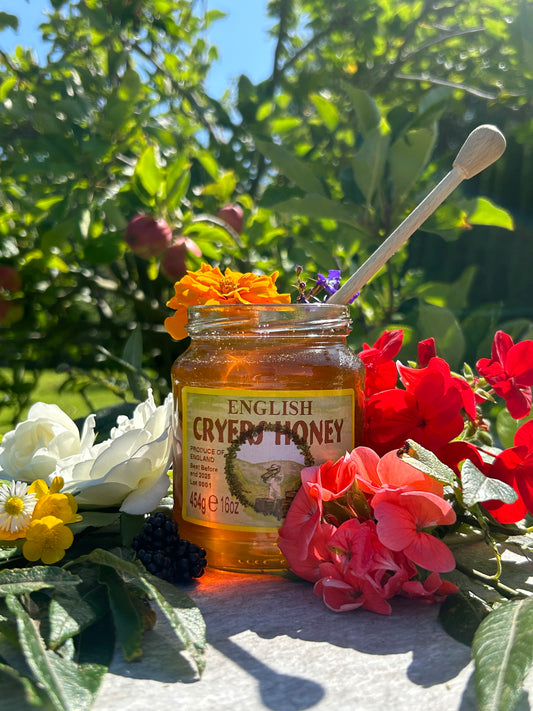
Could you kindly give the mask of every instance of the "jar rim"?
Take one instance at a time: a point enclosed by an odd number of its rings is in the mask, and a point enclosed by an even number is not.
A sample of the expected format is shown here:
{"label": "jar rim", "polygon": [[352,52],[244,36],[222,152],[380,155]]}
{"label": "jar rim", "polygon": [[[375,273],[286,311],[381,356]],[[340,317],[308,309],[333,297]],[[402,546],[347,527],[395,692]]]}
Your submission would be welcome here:
{"label": "jar rim", "polygon": [[204,305],[189,307],[187,331],[192,336],[208,336],[218,337],[231,334],[248,335],[252,337],[274,335],[287,335],[293,334],[313,336],[318,332],[328,335],[347,334],[351,329],[351,323],[349,306],[341,304],[313,303],[299,304],[272,304],[226,304]]}

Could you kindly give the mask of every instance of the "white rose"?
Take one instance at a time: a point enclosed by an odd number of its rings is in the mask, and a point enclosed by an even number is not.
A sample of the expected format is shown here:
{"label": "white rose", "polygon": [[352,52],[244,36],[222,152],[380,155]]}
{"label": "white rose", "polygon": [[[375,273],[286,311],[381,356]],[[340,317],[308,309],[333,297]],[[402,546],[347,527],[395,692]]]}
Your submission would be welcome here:
{"label": "white rose", "polygon": [[59,460],[77,454],[84,448],[91,445],[94,440],[94,417],[87,418],[81,437],[78,428],[71,418],[62,411],[57,405],[38,402],[31,407],[26,420],[18,424],[15,429],[5,434],[0,445],[0,477],[9,479],[28,482],[38,479],[47,479],[54,471]]}
{"label": "white rose", "polygon": [[109,439],[59,463],[55,473],[63,477],[65,484],[63,491],[73,492],[81,507],[105,507],[120,506],[120,511],[132,514],[142,514],[154,510],[169,489],[168,469],[170,465],[172,442],[172,395],[168,396],[162,406],[156,407],[150,390],[148,400],[136,407],[131,419],[124,417],[118,418],[117,427],[112,430]]}

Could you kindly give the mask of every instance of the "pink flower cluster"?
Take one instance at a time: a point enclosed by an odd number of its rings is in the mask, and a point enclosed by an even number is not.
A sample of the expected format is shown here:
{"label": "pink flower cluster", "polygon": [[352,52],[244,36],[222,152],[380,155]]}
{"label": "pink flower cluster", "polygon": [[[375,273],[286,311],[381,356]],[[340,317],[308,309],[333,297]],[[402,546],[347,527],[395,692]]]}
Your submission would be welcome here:
{"label": "pink flower cluster", "polygon": [[[293,571],[301,577],[315,583],[314,589],[328,607],[336,611],[345,611],[361,608],[382,614],[390,614],[391,608],[388,600],[398,594],[436,602],[457,589],[454,584],[441,580],[439,573],[451,571],[455,566],[454,558],[448,547],[431,532],[435,527],[454,523],[456,518],[453,508],[443,497],[443,485],[404,461],[393,450],[382,457],[368,447],[358,447],[334,463],[330,462],[302,469],[302,484],[279,532],[279,546]],[[419,567],[431,572],[422,581]]]}

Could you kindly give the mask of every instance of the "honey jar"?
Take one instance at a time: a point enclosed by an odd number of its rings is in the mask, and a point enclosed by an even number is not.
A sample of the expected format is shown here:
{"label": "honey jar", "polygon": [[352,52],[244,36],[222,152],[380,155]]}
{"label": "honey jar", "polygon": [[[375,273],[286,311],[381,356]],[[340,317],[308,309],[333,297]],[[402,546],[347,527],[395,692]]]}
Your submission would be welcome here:
{"label": "honey jar", "polygon": [[192,344],[173,364],[172,377],[175,407],[174,512],[181,536],[206,549],[209,566],[236,571],[279,571],[288,567],[277,545],[278,530],[301,482],[300,469],[341,457],[361,441],[363,422],[363,363],[345,342],[351,327],[348,306],[318,303],[271,305],[219,305],[190,307],[188,329]]}

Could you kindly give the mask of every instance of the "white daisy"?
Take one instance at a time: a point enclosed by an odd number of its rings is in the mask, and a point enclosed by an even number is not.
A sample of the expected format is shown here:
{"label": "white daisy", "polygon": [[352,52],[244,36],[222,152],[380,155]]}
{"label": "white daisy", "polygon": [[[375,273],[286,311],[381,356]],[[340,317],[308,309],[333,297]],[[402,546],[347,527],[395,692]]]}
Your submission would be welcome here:
{"label": "white daisy", "polygon": [[17,531],[26,529],[31,519],[37,500],[36,494],[28,493],[28,484],[21,482],[11,482],[0,484],[0,538],[3,531],[10,533],[16,533]]}

